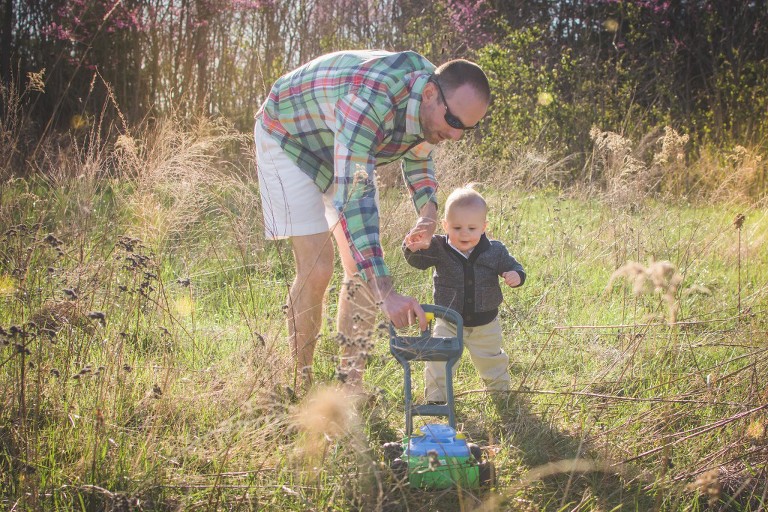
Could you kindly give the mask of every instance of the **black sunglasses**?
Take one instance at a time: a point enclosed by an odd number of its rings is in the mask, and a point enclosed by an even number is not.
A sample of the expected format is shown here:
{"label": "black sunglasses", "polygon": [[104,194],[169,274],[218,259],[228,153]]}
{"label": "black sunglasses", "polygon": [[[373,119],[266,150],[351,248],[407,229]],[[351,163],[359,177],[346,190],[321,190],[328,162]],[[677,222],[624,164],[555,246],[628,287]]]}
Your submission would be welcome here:
{"label": "black sunglasses", "polygon": [[463,130],[471,130],[476,129],[479,123],[472,126],[465,126],[461,120],[453,114],[451,113],[447,103],[446,98],[436,76],[433,75],[428,79],[436,85],[446,110],[444,117],[447,124],[453,128]]}

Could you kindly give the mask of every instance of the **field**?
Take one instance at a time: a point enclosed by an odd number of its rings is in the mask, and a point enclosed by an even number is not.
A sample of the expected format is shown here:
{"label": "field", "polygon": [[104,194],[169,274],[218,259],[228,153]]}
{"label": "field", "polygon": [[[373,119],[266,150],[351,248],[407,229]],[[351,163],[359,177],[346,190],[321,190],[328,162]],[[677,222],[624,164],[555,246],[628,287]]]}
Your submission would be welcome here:
{"label": "field", "polygon": [[[761,510],[768,502],[765,461],[768,457],[768,321],[768,212],[763,201],[700,201],[534,186],[517,170],[479,173],[454,147],[439,153],[441,195],[467,180],[480,180],[491,209],[489,235],[504,241],[529,274],[524,288],[506,291],[500,315],[512,364],[513,392],[503,396],[486,394],[466,356],[457,375],[457,415],[463,430],[494,460],[499,480],[489,491],[416,492],[397,484],[382,460],[380,445],[403,435],[402,371],[389,353],[386,329],[373,332],[365,385],[370,396],[356,405],[337,390],[333,290],[315,360],[316,386],[308,396],[297,395],[285,335],[283,305],[293,272],[289,245],[263,241],[258,193],[248,139],[208,121],[187,131],[162,124],[135,138],[120,136],[114,145],[73,141],[69,153],[50,153],[44,168],[0,186],[0,510]],[[398,245],[414,220],[403,186],[394,183],[382,191],[382,239],[400,291],[430,302],[432,276],[406,266]],[[342,285],[338,271],[332,290]]]}

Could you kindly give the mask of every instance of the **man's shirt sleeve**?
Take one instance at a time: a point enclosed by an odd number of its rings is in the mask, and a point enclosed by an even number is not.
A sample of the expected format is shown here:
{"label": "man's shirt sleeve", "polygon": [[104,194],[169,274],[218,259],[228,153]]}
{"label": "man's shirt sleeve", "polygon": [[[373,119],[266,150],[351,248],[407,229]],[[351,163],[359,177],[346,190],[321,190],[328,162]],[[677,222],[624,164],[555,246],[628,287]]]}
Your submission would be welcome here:
{"label": "man's shirt sleeve", "polygon": [[388,276],[390,273],[384,261],[380,238],[379,210],[376,201],[376,190],[374,180],[375,163],[375,149],[384,136],[384,128],[372,104],[356,95],[349,95],[339,100],[336,106],[336,132],[334,146],[334,158],[336,191],[334,198],[335,206],[341,211],[341,224],[357,265],[364,277],[368,277],[371,273],[375,276]]}
{"label": "man's shirt sleeve", "polygon": [[401,165],[404,180],[412,198],[412,200],[417,212],[430,201],[437,205],[436,193],[437,187],[437,183],[434,174],[434,164],[432,158],[432,150],[434,146],[426,142],[423,142],[413,148],[403,157]]}

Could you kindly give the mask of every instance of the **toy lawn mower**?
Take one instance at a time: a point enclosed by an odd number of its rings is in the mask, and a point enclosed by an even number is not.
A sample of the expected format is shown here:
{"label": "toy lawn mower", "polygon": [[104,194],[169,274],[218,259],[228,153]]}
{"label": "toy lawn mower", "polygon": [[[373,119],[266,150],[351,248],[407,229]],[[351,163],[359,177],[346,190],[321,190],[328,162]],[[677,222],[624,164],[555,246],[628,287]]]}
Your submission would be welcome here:
{"label": "toy lawn mower", "polygon": [[[395,476],[401,481],[406,479],[410,487],[431,490],[436,490],[454,487],[475,489],[492,483],[495,477],[494,465],[489,461],[483,461],[481,448],[473,443],[468,443],[464,434],[456,431],[452,368],[459,360],[463,351],[463,322],[461,316],[453,310],[438,305],[423,305],[430,326],[418,336],[399,336],[390,323],[390,352],[404,368],[405,438],[400,442],[386,443],[383,447],[385,456]],[[446,374],[446,401],[442,404],[413,404],[410,361],[444,361]],[[432,336],[432,326],[435,316],[455,324],[457,333],[455,337],[445,338]],[[431,423],[423,425],[413,432],[413,415],[447,417],[449,424]]]}

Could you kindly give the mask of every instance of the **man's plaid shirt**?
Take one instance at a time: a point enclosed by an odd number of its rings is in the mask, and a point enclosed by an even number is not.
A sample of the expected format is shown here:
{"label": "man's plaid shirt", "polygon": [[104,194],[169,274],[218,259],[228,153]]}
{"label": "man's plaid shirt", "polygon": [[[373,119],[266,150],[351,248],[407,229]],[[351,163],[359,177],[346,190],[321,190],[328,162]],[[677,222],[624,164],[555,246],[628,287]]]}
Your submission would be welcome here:
{"label": "man's plaid shirt", "polygon": [[423,140],[419,117],[423,89],[435,66],[415,52],[354,51],[329,54],[314,60],[278,79],[258,115],[265,130],[278,140],[284,150],[324,193],[335,184],[334,202],[341,214],[341,223],[358,267],[364,276],[370,272],[377,276],[387,276],[389,272],[384,262],[379,230],[379,214],[375,199],[374,171],[376,166],[402,158],[402,172],[417,211],[429,201],[435,202],[436,183],[431,153],[434,146]]}

